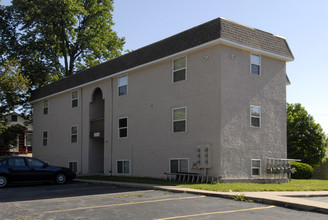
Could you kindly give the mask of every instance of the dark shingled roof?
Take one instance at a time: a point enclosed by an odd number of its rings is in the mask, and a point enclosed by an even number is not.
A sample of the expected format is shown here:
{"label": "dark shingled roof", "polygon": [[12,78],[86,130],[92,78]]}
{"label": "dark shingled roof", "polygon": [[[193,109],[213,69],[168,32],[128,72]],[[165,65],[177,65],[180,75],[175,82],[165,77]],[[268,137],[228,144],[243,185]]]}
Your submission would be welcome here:
{"label": "dark shingled roof", "polygon": [[31,101],[35,100],[75,87],[112,75],[116,73],[136,67],[177,53],[203,44],[220,38],[228,41],[249,47],[278,55],[292,60],[294,58],[285,39],[266,32],[249,27],[222,18],[218,18],[180,33],[165,39],[149,45],[114,59],[85,70],[73,75],[48,85],[42,87],[32,92]]}

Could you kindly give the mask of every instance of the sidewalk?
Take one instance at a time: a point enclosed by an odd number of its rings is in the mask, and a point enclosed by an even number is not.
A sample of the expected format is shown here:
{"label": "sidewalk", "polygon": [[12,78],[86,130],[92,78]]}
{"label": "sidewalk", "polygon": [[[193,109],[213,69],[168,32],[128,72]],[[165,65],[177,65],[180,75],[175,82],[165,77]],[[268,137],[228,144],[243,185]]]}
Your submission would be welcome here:
{"label": "sidewalk", "polygon": [[306,199],[306,197],[315,197],[324,196],[328,197],[328,191],[303,191],[281,192],[218,192],[177,187],[173,186],[164,186],[151,184],[133,183],[125,182],[103,181],[93,180],[75,179],[75,181],[82,182],[100,184],[116,185],[118,186],[145,189],[161,190],[175,192],[185,192],[193,194],[197,194],[232,199],[233,196],[242,196],[248,200],[253,200],[254,202],[273,205],[294,209],[321,213],[328,214],[328,202],[323,202]]}

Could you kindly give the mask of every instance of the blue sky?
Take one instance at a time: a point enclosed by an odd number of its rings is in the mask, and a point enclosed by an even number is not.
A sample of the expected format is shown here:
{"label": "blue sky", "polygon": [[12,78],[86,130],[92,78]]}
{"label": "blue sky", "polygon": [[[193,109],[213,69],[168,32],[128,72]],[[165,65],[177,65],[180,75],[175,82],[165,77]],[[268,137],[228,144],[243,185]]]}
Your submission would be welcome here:
{"label": "blue sky", "polygon": [[[120,37],[126,37],[126,43],[124,49],[134,50],[178,33],[216,18],[221,17],[278,35],[286,38],[296,60],[287,64],[287,72],[292,84],[287,87],[287,101],[291,103],[301,103],[314,118],[328,134],[328,85],[328,4],[327,0],[277,0],[271,1],[265,0],[162,0],[115,0],[114,7],[114,29]],[[8,4],[9,0],[2,0],[2,4]]]}
{"label": "blue sky", "polygon": [[272,1],[264,0],[182,0],[140,0],[136,1],[116,0],[114,4],[114,29],[119,35],[126,38],[125,49],[134,50],[160,40],[216,18],[221,17],[278,35],[286,38],[296,60],[287,64],[287,72],[292,84],[287,87],[287,101],[291,103],[301,103],[306,109],[323,128],[326,133],[328,133],[328,31],[328,0],[320,0],[307,1],[303,0],[276,0]]}

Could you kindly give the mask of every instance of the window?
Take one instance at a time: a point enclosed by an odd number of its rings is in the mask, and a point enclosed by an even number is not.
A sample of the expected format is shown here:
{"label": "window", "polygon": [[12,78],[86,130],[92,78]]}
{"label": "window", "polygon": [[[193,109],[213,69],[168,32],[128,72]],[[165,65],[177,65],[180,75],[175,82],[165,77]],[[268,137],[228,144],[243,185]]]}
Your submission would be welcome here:
{"label": "window", "polygon": [[42,167],[46,165],[45,163],[37,159],[33,158],[26,158],[27,161],[29,166],[32,167]]}
{"label": "window", "polygon": [[43,103],[43,113],[44,115],[48,114],[48,107],[49,103],[48,105],[48,100],[45,100]]}
{"label": "window", "polygon": [[77,107],[78,105],[78,91],[73,91],[72,94],[72,107]]}
{"label": "window", "polygon": [[21,166],[26,166],[24,158],[11,158],[9,159],[8,160],[8,165],[11,166],[19,166],[23,167]]}
{"label": "window", "polygon": [[25,146],[32,146],[33,136],[33,134],[29,132],[27,133],[25,133]]}
{"label": "window", "polygon": [[255,127],[259,128],[261,125],[261,107],[257,106],[255,106],[251,105],[250,108],[250,121],[251,127]]}
{"label": "window", "polygon": [[128,135],[128,119],[126,118],[120,118],[119,121],[119,138],[126,138]]}
{"label": "window", "polygon": [[121,160],[123,161],[117,161],[117,174],[130,174],[130,161],[126,160]]}
{"label": "window", "polygon": [[251,162],[251,172],[252,176],[260,176],[261,162],[261,160],[259,159],[252,159]]}
{"label": "window", "polygon": [[127,84],[128,86],[128,76],[121,76],[123,77],[119,77],[118,80],[118,90],[119,96],[126,95],[128,91]]}
{"label": "window", "polygon": [[176,109],[173,109],[173,132],[185,132],[186,130],[186,108],[180,108]]}
{"label": "window", "polygon": [[73,172],[77,173],[77,162],[69,162],[69,170],[70,168]]}
{"label": "window", "polygon": [[170,159],[170,173],[184,172],[188,172],[188,159]]}
{"label": "window", "polygon": [[71,129],[71,143],[76,143],[77,141],[77,133],[78,127],[76,126],[72,126]]}
{"label": "window", "polygon": [[43,146],[47,146],[48,142],[48,131],[43,131]]}
{"label": "window", "polygon": [[173,82],[176,82],[181,81],[186,79],[186,57],[182,57],[182,58],[177,59],[173,61]]}
{"label": "window", "polygon": [[255,74],[260,75],[260,69],[261,57],[258,55],[251,54],[251,73]]}
{"label": "window", "polygon": [[17,122],[17,115],[11,115],[11,121],[13,122]]}

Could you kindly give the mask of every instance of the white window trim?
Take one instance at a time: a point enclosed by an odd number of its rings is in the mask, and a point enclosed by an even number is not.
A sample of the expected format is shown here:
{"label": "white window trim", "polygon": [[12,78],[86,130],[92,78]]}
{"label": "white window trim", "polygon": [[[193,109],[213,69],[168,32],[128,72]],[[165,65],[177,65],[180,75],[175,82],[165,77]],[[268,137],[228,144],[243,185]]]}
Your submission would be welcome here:
{"label": "white window trim", "polygon": [[[175,72],[180,70],[185,69],[185,78],[184,80],[180,80],[182,81],[186,81],[187,79],[187,77],[188,73],[187,75],[188,70],[187,69],[187,65],[188,61],[187,60],[187,56],[182,56],[180,57],[174,58],[171,63],[173,64],[171,64],[172,66],[172,83],[176,83],[181,82],[179,81],[175,82],[174,81],[174,74]],[[185,67],[183,68],[179,68],[181,69],[174,70],[174,61],[178,59],[180,59],[181,58],[185,58]]]}
{"label": "white window trim", "polygon": [[[122,176],[127,175],[131,175],[131,160],[125,159],[120,159],[116,160],[116,174],[119,175],[124,175]],[[118,173],[118,162],[129,162],[129,173]]]}
{"label": "white window trim", "polygon": [[[49,131],[47,130],[43,130],[42,133],[42,146],[45,147],[49,145]],[[46,141],[47,139],[47,145],[44,145],[44,140],[45,140],[44,136],[44,132],[47,132],[47,136]]]}
{"label": "white window trim", "polygon": [[[262,120],[262,111],[261,106],[251,105],[250,106],[250,126],[253,128],[261,128]],[[252,116],[252,112],[251,109],[252,107],[256,107],[260,108],[260,115],[258,116]],[[257,127],[252,125],[252,117],[257,118],[259,118],[259,126]]]}
{"label": "white window trim", "polygon": [[[257,177],[261,176],[261,170],[262,164],[261,163],[261,159],[251,159],[251,176],[253,177]],[[253,167],[253,161],[259,161],[260,163],[260,167]],[[259,169],[259,175],[253,175],[253,169]]]}
{"label": "white window trim", "polygon": [[[261,55],[252,53],[250,53],[250,73],[256,75],[260,76],[262,72],[262,67],[261,62],[262,64],[262,59]],[[253,64],[252,61],[252,55],[257,56],[258,56],[260,60],[259,69],[259,74],[252,73],[252,64]],[[259,64],[254,64],[254,65],[258,65]]]}
{"label": "white window trim", "polygon": [[76,169],[77,167],[76,172],[77,173],[79,173],[78,166],[78,161],[69,161],[68,164],[68,169],[71,162],[72,163],[76,163]]}
{"label": "white window trim", "polygon": [[[43,103],[43,113],[42,111],[43,115],[48,115],[49,113],[49,100],[47,99],[48,100],[44,100]],[[47,108],[47,114],[44,113],[44,109]],[[47,107],[44,106],[45,102],[47,102]]]}
{"label": "white window trim", "polygon": [[[177,108],[173,108],[172,111],[172,133],[180,133],[187,132],[187,107],[179,107]],[[174,122],[182,121],[184,120],[174,120],[174,111],[179,109],[185,109],[185,120],[184,118],[185,124],[185,131],[181,132],[175,132],[174,129]]]}
{"label": "white window trim", "polygon": [[[119,76],[117,80],[117,87],[118,91],[117,89],[118,95],[119,96],[121,96],[128,95],[128,78],[129,78],[127,74],[125,75]],[[121,86],[119,84],[119,79],[123,77],[126,77],[127,79],[127,81],[125,85],[121,85]],[[126,85],[127,91],[126,89],[126,94],[124,94],[120,95],[119,92],[120,87],[121,87]]]}
{"label": "white window trim", "polygon": [[[71,126],[71,130],[70,134],[71,132],[70,138],[70,142],[71,144],[75,144],[78,143],[78,125],[73,125]],[[75,127],[76,127],[76,142],[72,142],[72,138],[73,134],[72,133],[72,128]]]}
{"label": "white window trim", "polygon": [[[119,119],[118,117],[118,127],[117,125],[118,129],[118,139],[123,139],[128,138],[128,129],[129,131],[128,127],[129,123],[128,117],[120,117]],[[126,118],[127,120],[127,125],[128,126],[120,128],[119,125],[119,124],[120,119],[125,119]],[[120,137],[120,129],[124,129],[125,128],[127,129],[127,136],[125,137]]]}
{"label": "white window trim", "polygon": [[[72,91],[71,94],[71,100],[72,108],[74,108],[78,107],[79,105],[79,94],[78,90],[74,90],[76,91]],[[73,101],[76,100],[77,100],[77,106],[75,106],[73,107]],[[77,98],[73,98],[73,93],[76,92],[77,92]]]}
{"label": "white window trim", "polygon": [[187,172],[189,172],[189,158],[169,158],[169,172],[171,172],[171,160],[187,160],[187,165],[188,163],[187,168]]}

